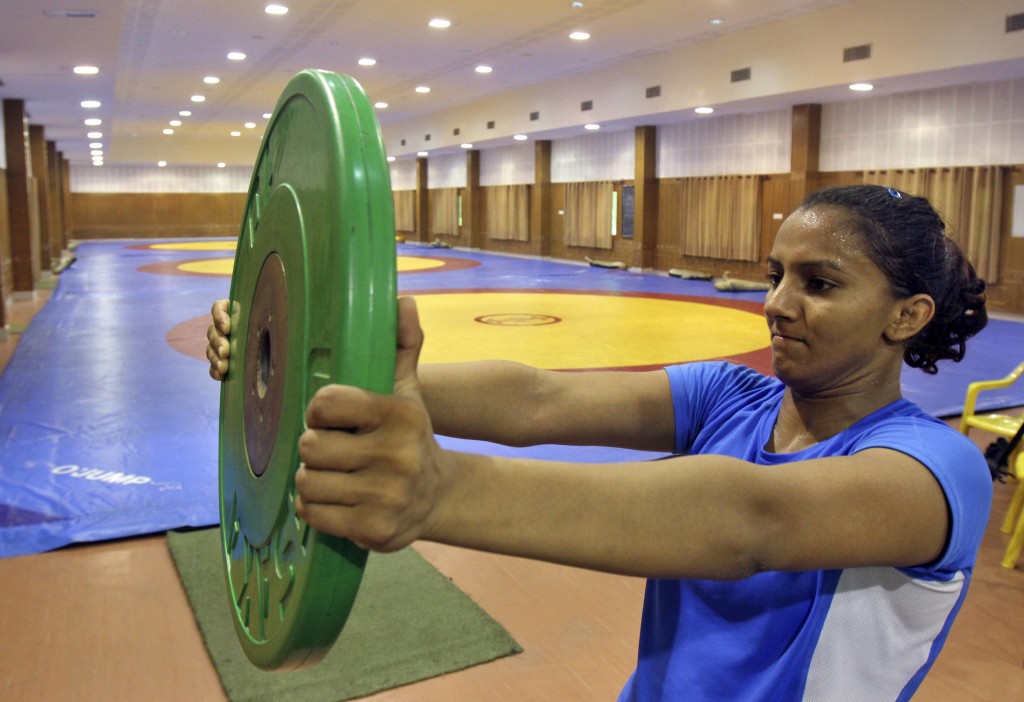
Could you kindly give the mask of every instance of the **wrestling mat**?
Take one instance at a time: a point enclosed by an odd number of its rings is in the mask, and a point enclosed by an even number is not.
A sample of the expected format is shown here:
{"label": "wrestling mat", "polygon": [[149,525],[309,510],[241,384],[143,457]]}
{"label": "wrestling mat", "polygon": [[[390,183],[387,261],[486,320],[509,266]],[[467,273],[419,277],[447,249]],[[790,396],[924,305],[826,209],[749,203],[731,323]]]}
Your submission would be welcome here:
{"label": "wrestling mat", "polygon": [[[208,378],[204,349],[210,304],[228,294],[234,241],[156,241],[83,243],[77,250],[78,261],[60,275],[57,290],[22,335],[14,357],[0,381],[0,557],[34,553],[67,545],[217,523],[218,384]],[[416,297],[427,339],[423,363],[500,358],[556,369],[652,369],[675,363],[725,358],[769,372],[770,359],[761,307],[763,293],[720,293],[710,283],[532,259],[399,244],[399,288]],[[969,381],[1001,377],[1022,360],[1005,352],[1021,348],[1024,324],[996,319],[971,345],[965,363],[947,365],[934,377],[909,369],[904,375],[906,396],[939,417],[958,413]],[[549,446],[515,449],[490,444],[442,439],[444,445],[489,453],[592,462],[655,458],[656,454],[600,448]],[[1024,405],[1024,387],[990,397],[990,406]]]}

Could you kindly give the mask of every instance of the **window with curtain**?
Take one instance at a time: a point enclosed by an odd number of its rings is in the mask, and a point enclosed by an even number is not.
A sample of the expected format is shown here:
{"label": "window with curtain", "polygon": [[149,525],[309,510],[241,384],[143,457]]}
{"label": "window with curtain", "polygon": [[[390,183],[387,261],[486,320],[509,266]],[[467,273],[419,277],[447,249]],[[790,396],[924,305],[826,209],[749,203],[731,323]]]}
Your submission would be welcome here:
{"label": "window with curtain", "polygon": [[430,191],[431,225],[432,233],[447,235],[458,236],[459,232],[458,223],[458,197],[456,188],[443,188]]}
{"label": "window with curtain", "polygon": [[990,283],[998,282],[1000,238],[1002,224],[1003,188],[1006,170],[1001,166],[963,167],[866,171],[863,175],[863,183],[891,186],[909,194],[926,197],[947,222],[947,234],[957,241],[980,276]]}
{"label": "window with curtain", "polygon": [[402,190],[393,192],[395,224],[396,231],[415,231],[415,190]]}
{"label": "window with curtain", "polygon": [[494,240],[529,241],[530,197],[530,189],[528,185],[493,186],[486,189],[486,231],[489,238]]}
{"label": "window with curtain", "polygon": [[609,180],[599,182],[569,183],[566,186],[565,207],[565,245],[601,249],[611,249],[613,245],[612,230],[612,195],[615,187]]}
{"label": "window with curtain", "polygon": [[688,256],[743,261],[758,261],[761,199],[761,176],[711,176],[681,179],[662,189],[662,197],[677,198],[680,215],[679,227],[677,233],[679,254]]}

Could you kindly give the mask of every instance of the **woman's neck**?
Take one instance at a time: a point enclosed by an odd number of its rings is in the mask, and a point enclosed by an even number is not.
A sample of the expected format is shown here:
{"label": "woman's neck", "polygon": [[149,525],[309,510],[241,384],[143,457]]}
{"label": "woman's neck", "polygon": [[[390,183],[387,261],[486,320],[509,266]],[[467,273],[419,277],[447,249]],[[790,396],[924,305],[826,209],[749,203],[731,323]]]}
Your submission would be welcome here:
{"label": "woman's neck", "polygon": [[901,398],[899,386],[880,388],[868,393],[864,392],[846,395],[822,396],[808,396],[797,393],[790,388],[786,389],[772,433],[766,448],[775,453],[790,453],[804,449],[841,432],[867,416]]}

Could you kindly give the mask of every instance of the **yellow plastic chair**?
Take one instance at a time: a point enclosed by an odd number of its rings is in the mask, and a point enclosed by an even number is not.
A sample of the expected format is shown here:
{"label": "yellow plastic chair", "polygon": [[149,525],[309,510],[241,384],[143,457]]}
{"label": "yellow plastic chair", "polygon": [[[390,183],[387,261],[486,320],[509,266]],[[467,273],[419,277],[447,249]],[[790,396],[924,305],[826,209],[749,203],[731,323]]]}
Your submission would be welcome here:
{"label": "yellow plastic chair", "polygon": [[[979,393],[988,390],[1006,388],[1018,380],[1024,372],[1024,363],[1021,363],[1002,379],[971,383],[968,387],[959,429],[967,436],[972,428],[984,430],[1010,440],[1024,422],[1024,414],[1017,416],[998,413],[976,414],[975,409]],[[1008,458],[1008,464],[1018,484],[1001,528],[1003,532],[1014,534],[1001,562],[1003,566],[1010,569],[1014,568],[1024,545],[1024,515],[1021,510],[1024,505],[1024,442],[1021,443]]]}
{"label": "yellow plastic chair", "polygon": [[1017,451],[1014,465],[1014,471],[1018,484],[1002,527],[1002,531],[1011,534],[1011,538],[1001,562],[1002,566],[1009,569],[1015,568],[1024,544],[1024,513],[1021,508],[1024,503],[1024,451]]}
{"label": "yellow plastic chair", "polygon": [[1016,416],[995,413],[985,414],[976,414],[975,409],[979,393],[988,390],[1005,388],[1017,381],[1024,372],[1024,361],[1005,377],[998,380],[980,381],[972,383],[968,386],[959,430],[967,436],[972,428],[977,428],[988,431],[1007,438],[1011,438],[1024,420],[1024,415]]}

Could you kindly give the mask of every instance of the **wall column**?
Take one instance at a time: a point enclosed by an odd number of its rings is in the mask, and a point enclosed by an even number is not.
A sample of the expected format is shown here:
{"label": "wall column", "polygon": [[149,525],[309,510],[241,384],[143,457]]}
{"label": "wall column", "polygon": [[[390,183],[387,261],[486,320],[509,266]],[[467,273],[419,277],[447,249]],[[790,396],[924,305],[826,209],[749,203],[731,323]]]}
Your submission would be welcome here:
{"label": "wall column", "polygon": [[28,124],[24,101],[19,99],[4,99],[3,104],[5,119],[5,140],[7,160],[7,180],[11,250],[13,299],[32,298],[38,267],[38,227],[32,194],[32,179]]}
{"label": "wall column", "polygon": [[531,189],[530,216],[530,253],[537,256],[551,256],[552,221],[552,189],[551,174],[552,152],[552,142],[548,140],[540,140],[535,143],[535,170],[534,183]]}
{"label": "wall column", "polygon": [[430,201],[428,185],[428,159],[424,157],[417,157],[416,197],[415,209],[416,219],[416,233],[417,241],[428,241],[430,234]]}
{"label": "wall column", "polygon": [[63,217],[62,220],[62,230],[60,231],[61,247],[62,252],[68,248],[69,240],[69,235],[72,229],[72,211],[70,205],[71,196],[70,179],[70,168],[69,161],[64,157],[63,152],[58,151],[57,155],[59,163]]}
{"label": "wall column", "polygon": [[[63,184],[61,178],[55,141],[47,141],[47,155],[48,199],[50,215],[49,242],[50,246],[48,255],[52,265],[57,265],[63,254],[63,243],[62,236],[64,215],[63,206]],[[43,256],[47,256],[46,251]]]}
{"label": "wall column", "polygon": [[30,125],[30,147],[32,163],[32,172],[35,183],[37,213],[38,217],[39,239],[38,244],[39,250],[37,254],[40,271],[50,272],[51,268],[51,234],[53,226],[51,204],[51,188],[47,163],[47,150],[44,127],[40,125]]}
{"label": "wall column", "polygon": [[816,189],[816,180],[820,167],[821,116],[822,108],[820,104],[795,105],[792,112],[790,193],[791,203],[791,210],[795,209],[809,193]]}
{"label": "wall column", "polygon": [[485,245],[485,233],[482,221],[483,209],[483,196],[480,184],[480,164],[481,156],[479,150],[474,149],[467,152],[466,166],[467,182],[462,205],[463,230],[468,230],[469,235],[468,242],[470,247],[476,249],[483,249]]}
{"label": "wall column", "polygon": [[642,126],[635,129],[634,221],[633,233],[635,249],[633,264],[643,269],[655,268],[658,234],[659,204],[659,193],[657,177],[657,128],[653,126]]}

